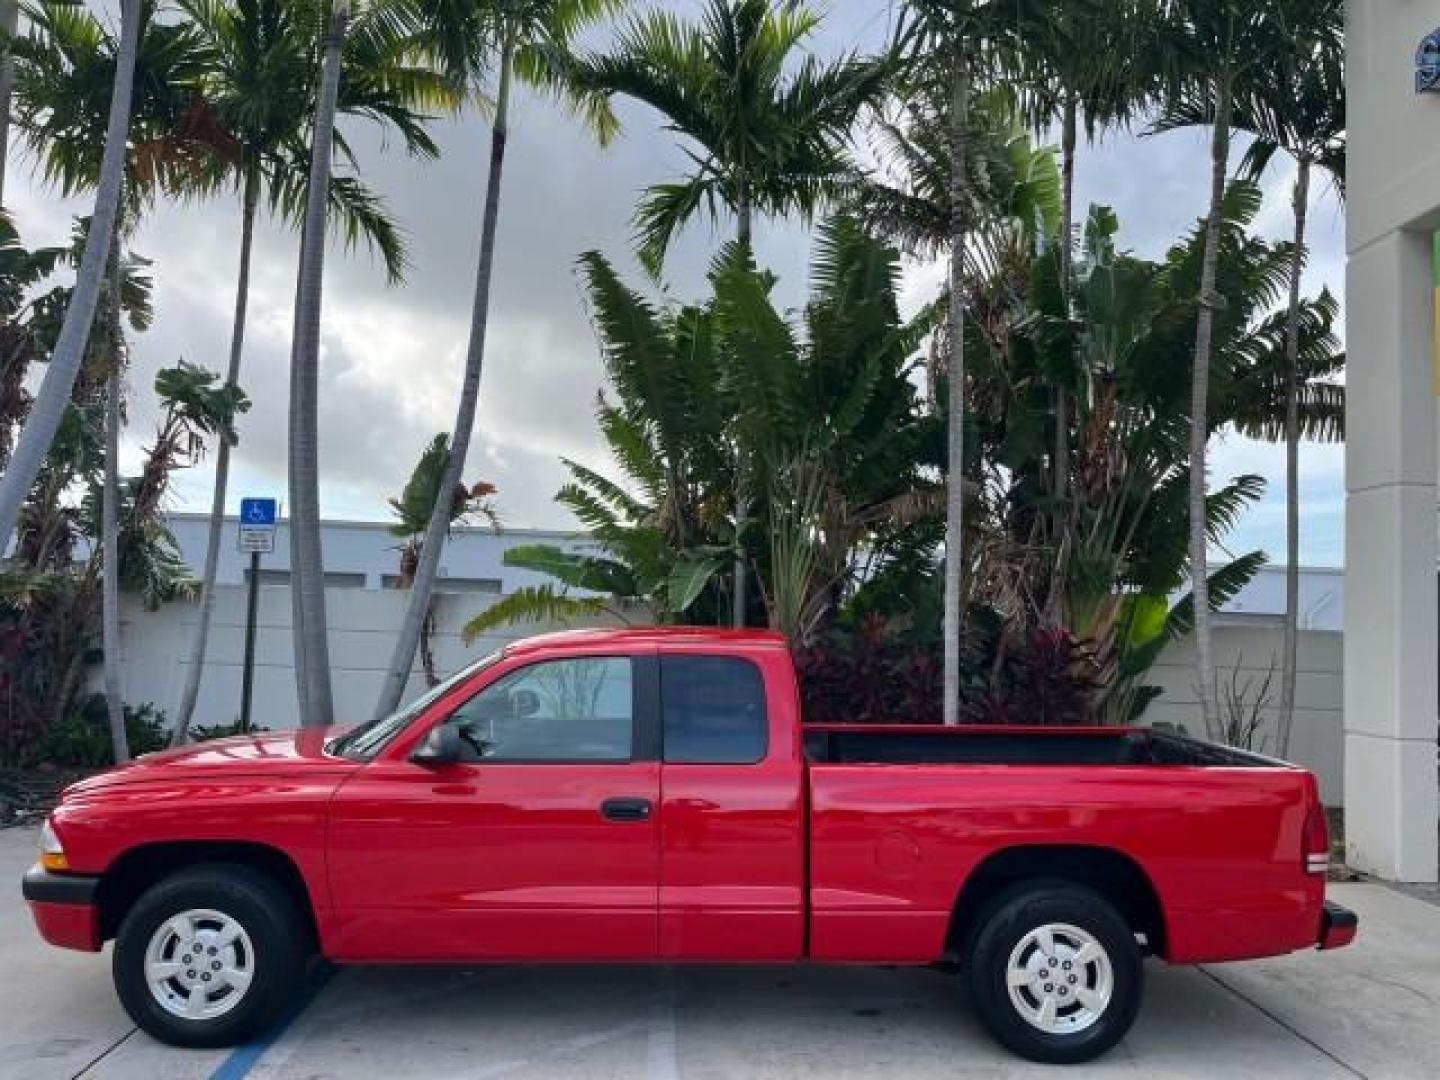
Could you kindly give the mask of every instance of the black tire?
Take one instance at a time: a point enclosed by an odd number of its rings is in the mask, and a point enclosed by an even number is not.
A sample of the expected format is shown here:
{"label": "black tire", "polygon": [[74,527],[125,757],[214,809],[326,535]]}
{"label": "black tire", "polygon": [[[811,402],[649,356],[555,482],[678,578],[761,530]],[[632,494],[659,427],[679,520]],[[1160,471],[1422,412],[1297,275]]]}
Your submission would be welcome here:
{"label": "black tire", "polygon": [[[1143,988],[1143,962],[1133,931],[1110,903],[1092,890],[1063,881],[1034,881],[1011,887],[995,898],[980,917],[963,961],[972,1004],[983,1026],[997,1041],[1021,1057],[1048,1064],[1072,1064],[1090,1060],[1106,1052],[1126,1035],[1137,1014]],[[1032,1010],[1044,1005],[1042,990],[1054,990],[1047,995],[1065,1003],[1057,1006],[1062,1026],[1067,1017],[1079,1030],[1050,1032],[1031,1022],[1012,998],[1007,976],[1012,955],[1032,931],[1056,925],[1082,930],[1103,949],[1110,973],[1108,1001],[1097,1015],[1079,1005],[1073,987],[1063,990],[1059,979],[1077,978],[1082,985],[1099,980],[1101,967],[1089,964],[1059,972],[1056,982],[1017,988],[1016,993]],[[1043,973],[1050,962],[1029,942],[1018,958],[1030,957]],[[1062,942],[1051,950],[1063,965],[1069,947]]]}
{"label": "black tire", "polygon": [[[244,865],[218,863],[195,866],[158,882],[139,897],[121,923],[114,944],[112,969],[116,990],[127,1013],[140,1028],[164,1043],[185,1048],[225,1047],[244,1041],[277,1019],[298,987],[311,949],[306,926],[290,894],[266,873]],[[147,951],[155,934],[174,916],[196,910],[216,911],[241,925],[252,949],[239,951],[250,972],[250,982],[222,1015],[197,1019],[184,1018],[167,1010],[152,992],[146,973]],[[217,983],[205,991],[226,997],[235,990]],[[213,959],[207,958],[195,966],[200,970]]]}

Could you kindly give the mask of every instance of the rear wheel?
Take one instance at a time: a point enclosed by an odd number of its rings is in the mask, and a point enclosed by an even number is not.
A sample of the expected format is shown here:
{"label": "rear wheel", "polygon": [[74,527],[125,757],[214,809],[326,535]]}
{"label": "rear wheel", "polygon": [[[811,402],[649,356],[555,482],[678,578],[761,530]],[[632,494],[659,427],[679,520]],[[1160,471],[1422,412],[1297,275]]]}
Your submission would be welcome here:
{"label": "rear wheel", "polygon": [[185,870],[156,884],[139,898],[119,927],[113,955],[113,978],[122,1004],[137,1025],[161,1041],[183,1047],[228,1046],[248,1038],[277,1017],[297,987],[309,950],[304,926],[289,894],[270,877],[247,866],[214,864]]}
{"label": "rear wheel", "polygon": [[1138,1011],[1143,981],[1142,959],[1131,928],[1109,903],[1089,889],[1063,882],[1035,882],[1014,887],[995,898],[981,919],[965,958],[968,987],[978,1016],[989,1032],[1006,1047],[1030,1060],[1060,1064],[1087,1061],[1107,1051],[1127,1033]]}

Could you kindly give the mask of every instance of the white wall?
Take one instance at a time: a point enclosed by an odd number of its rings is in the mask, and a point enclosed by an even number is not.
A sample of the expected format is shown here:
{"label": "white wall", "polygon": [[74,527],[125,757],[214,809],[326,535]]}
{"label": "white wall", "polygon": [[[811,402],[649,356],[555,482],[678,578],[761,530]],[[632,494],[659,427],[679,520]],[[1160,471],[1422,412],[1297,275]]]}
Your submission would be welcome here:
{"label": "white wall", "polygon": [[1414,57],[1421,40],[1440,25],[1438,0],[1351,0],[1347,5],[1347,324],[1346,562],[1349,590],[1346,618],[1345,784],[1347,861],[1355,868],[1394,880],[1435,882],[1440,872],[1435,748],[1440,710],[1436,674],[1440,640],[1437,581],[1437,389],[1432,232],[1440,227],[1440,93],[1416,94]]}
{"label": "white wall", "polygon": [[[329,589],[326,594],[337,723],[352,723],[370,719],[409,594],[402,590]],[[173,717],[185,679],[186,661],[197,605],[177,602],[150,613],[126,597],[122,628],[125,701],[134,704],[151,702]],[[275,729],[294,727],[298,720],[292,662],[291,607],[289,587],[261,587],[258,611],[252,723]],[[244,638],[246,588],[220,585],[194,724],[232,724],[239,718]],[[435,646],[437,667],[443,676],[515,639],[557,627],[530,625],[483,637],[467,648],[459,635],[464,624],[499,598],[438,592],[434,599],[437,627]],[[417,660],[406,698],[422,692],[424,683]]]}
{"label": "white wall", "polygon": [[[504,552],[518,545],[549,544],[570,551],[594,550],[586,536],[562,531],[506,528],[498,533],[487,527],[454,528],[442,551],[439,573],[442,583],[447,579],[472,582],[499,582],[501,591],[510,592],[522,586],[539,584],[549,580],[546,575],[503,565]],[[322,522],[321,539],[326,573],[356,580],[355,588],[380,589],[386,576],[397,573],[401,540],[391,535],[386,522],[329,520]],[[198,573],[204,563],[209,521],[208,515],[176,513],[167,519],[180,547],[183,560]],[[217,579],[221,584],[244,584],[249,557],[237,552],[238,518],[231,516],[225,520]],[[262,557],[262,572],[286,574],[289,569],[288,520],[278,523],[274,553]]]}
{"label": "white wall", "polygon": [[[1343,640],[1340,633],[1304,630],[1299,637],[1295,719],[1287,758],[1316,772],[1324,801],[1331,806],[1343,804]],[[1279,703],[1282,630],[1279,620],[1245,623],[1223,618],[1214,629],[1215,661],[1222,685],[1228,686],[1238,663],[1237,684],[1243,689],[1248,682],[1253,700],[1273,662],[1267,722],[1254,749],[1259,753],[1276,754],[1274,706]],[[1193,645],[1189,638],[1167,649],[1147,680],[1167,691],[1145,713],[1145,721],[1183,725],[1193,736],[1206,737],[1195,690],[1196,682]]]}

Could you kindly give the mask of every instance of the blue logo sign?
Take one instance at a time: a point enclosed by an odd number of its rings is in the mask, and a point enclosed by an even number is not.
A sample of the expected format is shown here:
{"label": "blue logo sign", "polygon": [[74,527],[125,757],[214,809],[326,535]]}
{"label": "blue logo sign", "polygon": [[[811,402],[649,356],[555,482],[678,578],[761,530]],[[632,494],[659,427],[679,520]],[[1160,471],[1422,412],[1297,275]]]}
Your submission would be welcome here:
{"label": "blue logo sign", "polygon": [[274,528],[277,522],[278,506],[277,500],[273,498],[246,498],[241,500],[240,521],[242,528]]}
{"label": "blue logo sign", "polygon": [[1417,50],[1415,60],[1416,69],[1415,88],[1417,93],[1440,92],[1440,28],[1422,40]]}

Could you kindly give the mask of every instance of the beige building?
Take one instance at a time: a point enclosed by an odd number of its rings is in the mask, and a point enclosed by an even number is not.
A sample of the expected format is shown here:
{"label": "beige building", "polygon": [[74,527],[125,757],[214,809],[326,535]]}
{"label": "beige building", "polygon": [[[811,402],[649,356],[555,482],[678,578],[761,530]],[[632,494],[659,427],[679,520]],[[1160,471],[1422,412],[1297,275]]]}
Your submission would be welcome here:
{"label": "beige building", "polygon": [[1435,232],[1440,229],[1440,73],[1429,66],[1440,54],[1431,37],[1440,27],[1440,0],[1350,0],[1347,39],[1348,117],[1347,242],[1348,399],[1344,720],[1348,858],[1355,867],[1392,879],[1434,882],[1437,877],[1437,601],[1437,395],[1440,387],[1435,279]]}

